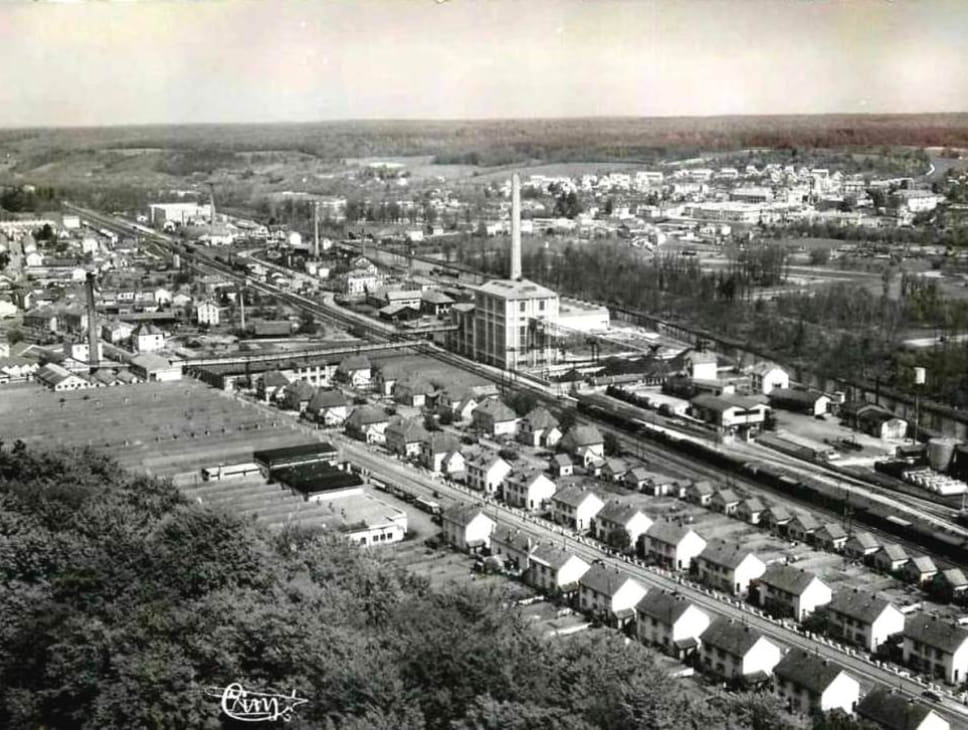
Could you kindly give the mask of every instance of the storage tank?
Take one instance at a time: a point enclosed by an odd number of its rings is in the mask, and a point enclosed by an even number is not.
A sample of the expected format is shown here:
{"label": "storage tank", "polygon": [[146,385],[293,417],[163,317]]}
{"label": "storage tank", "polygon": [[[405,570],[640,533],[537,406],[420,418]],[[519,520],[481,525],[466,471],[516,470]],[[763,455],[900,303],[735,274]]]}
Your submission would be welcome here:
{"label": "storage tank", "polygon": [[933,438],[928,441],[927,452],[928,460],[932,469],[939,472],[946,472],[950,466],[957,442],[953,439],[947,438]]}

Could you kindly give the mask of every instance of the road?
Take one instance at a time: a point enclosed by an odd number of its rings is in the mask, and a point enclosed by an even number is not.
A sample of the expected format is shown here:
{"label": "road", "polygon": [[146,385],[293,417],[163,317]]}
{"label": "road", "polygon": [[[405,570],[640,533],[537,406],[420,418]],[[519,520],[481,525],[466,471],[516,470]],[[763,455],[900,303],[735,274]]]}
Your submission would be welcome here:
{"label": "road", "polygon": [[[677,591],[705,610],[747,623],[778,643],[788,647],[798,647],[825,657],[871,683],[885,684],[922,701],[921,692],[928,686],[900,676],[890,669],[870,662],[862,651],[843,649],[823,639],[813,639],[765,615],[742,601],[711,591],[668,572],[615,556],[591,540],[577,537],[569,530],[488,499],[485,504],[502,525],[517,528],[537,538],[562,544],[587,561],[601,560],[632,575],[650,589]],[[370,470],[381,478],[390,480],[415,493],[430,497],[436,491],[444,499],[452,501],[483,501],[479,493],[418,471],[378,452],[373,448],[341,437],[339,441],[346,458]],[[958,724],[968,717],[968,708],[953,698],[940,703],[928,702],[936,710]]]}

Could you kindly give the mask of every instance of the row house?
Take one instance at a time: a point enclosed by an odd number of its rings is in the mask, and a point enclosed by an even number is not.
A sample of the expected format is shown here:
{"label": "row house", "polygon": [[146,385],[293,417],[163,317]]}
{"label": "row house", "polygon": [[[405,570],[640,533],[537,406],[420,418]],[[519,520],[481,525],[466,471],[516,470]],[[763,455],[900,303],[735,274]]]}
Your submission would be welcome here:
{"label": "row house", "polygon": [[814,574],[799,568],[785,565],[772,565],[755,581],[759,605],[770,612],[784,616],[792,616],[797,622],[801,621],[821,606],[827,605],[832,599],[832,590]]}
{"label": "row house", "polygon": [[766,569],[766,565],[748,549],[736,544],[730,544],[720,540],[714,540],[709,542],[695,560],[700,580],[709,587],[742,597],[748,593],[751,582],[761,576]]}
{"label": "row house", "polygon": [[640,641],[660,647],[665,652],[681,660],[685,660],[699,649],[701,636],[711,622],[711,617],[680,594],[659,590],[651,590],[636,604],[636,626],[637,636]]}

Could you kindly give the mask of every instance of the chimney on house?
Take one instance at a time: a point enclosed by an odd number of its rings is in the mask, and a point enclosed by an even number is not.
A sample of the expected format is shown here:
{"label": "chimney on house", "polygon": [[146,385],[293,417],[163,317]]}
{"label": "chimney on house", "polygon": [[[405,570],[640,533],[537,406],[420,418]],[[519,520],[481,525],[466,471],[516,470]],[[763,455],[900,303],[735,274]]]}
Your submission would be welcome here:
{"label": "chimney on house", "polygon": [[522,276],[521,267],[521,243],[520,220],[521,207],[520,196],[520,176],[516,173],[512,175],[512,200],[511,223],[511,246],[510,279],[515,280],[520,280]]}
{"label": "chimney on house", "polygon": [[88,334],[90,373],[96,372],[99,366],[98,346],[99,342],[95,303],[95,274],[92,272],[88,272],[86,278],[86,294]]}

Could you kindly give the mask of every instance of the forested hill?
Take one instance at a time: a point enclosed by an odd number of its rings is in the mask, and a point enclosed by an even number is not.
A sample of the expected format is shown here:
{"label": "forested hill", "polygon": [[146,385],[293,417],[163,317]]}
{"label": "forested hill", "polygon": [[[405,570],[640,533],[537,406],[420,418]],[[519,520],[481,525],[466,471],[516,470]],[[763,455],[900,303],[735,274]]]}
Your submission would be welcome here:
{"label": "forested hill", "polygon": [[704,697],[657,670],[644,647],[601,632],[550,642],[532,633],[496,595],[480,590],[435,593],[379,555],[303,534],[274,536],[232,517],[183,502],[169,484],[123,473],[111,462],[87,452],[58,455],[27,452],[19,443],[0,452],[0,728],[211,728],[227,726],[217,700],[205,695],[204,688],[239,682],[249,689],[269,688],[307,698],[286,728],[491,728],[503,730],[554,728],[779,728],[774,703],[767,697],[713,694]]}

